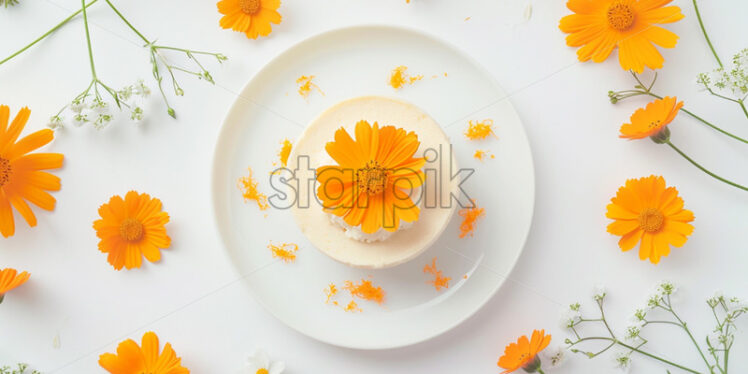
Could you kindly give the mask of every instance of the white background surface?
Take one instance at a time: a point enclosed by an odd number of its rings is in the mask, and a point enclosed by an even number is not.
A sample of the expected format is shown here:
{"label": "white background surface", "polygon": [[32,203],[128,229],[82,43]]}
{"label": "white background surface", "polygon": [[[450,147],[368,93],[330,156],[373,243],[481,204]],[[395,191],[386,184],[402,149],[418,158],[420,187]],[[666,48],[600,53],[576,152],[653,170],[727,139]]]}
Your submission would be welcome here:
{"label": "white background surface", "polygon": [[[152,97],[147,123],[136,127],[123,120],[104,131],[70,128],[59,133],[50,150],[66,154],[65,168],[57,173],[64,183],[55,213],[37,212],[40,225],[32,230],[21,224],[14,237],[0,241],[0,266],[30,270],[32,281],[7,296],[0,309],[0,363],[29,362],[49,373],[98,373],[98,354],[114,351],[119,341],[152,330],[171,343],[193,373],[233,373],[242,366],[246,353],[260,346],[287,363],[289,373],[495,373],[504,345],[537,327],[549,329],[558,345],[567,335],[558,325],[558,309],[571,301],[588,301],[592,286],[601,282],[610,289],[609,317],[622,330],[633,307],[642,303],[654,282],[666,278],[681,285],[677,306],[701,339],[712,326],[705,300],[716,289],[747,298],[748,194],[707,178],[668,149],[647,141],[629,142],[617,139],[618,126],[646,100],[638,98],[613,106],[606,97],[607,90],[630,88],[633,84],[614,58],[603,64],[579,64],[556,25],[567,12],[562,1],[460,1],[434,0],[330,1],[285,0],[280,10],[284,19],[269,38],[253,41],[217,27],[219,16],[212,1],[119,1],[120,8],[146,35],[165,44],[220,51],[232,58],[222,68],[210,64],[217,86],[181,78],[187,96],[172,101],[180,120],[170,120],[158,98]],[[527,127],[536,163],[537,193],[535,220],[525,252],[507,282],[488,305],[460,327],[432,341],[400,350],[368,352],[335,348],[307,339],[273,319],[245,292],[221,247],[213,221],[210,193],[210,173],[214,142],[223,116],[245,82],[272,57],[305,37],[334,28],[367,23],[386,23],[416,27],[458,45],[488,68],[505,88]],[[625,179],[652,174],[663,174],[670,185],[675,185],[696,217],[695,230],[688,243],[654,266],[616,248],[617,238],[606,233],[605,206]],[[47,40],[0,69],[0,101],[16,111],[25,104],[33,110],[29,130],[42,128],[50,115],[84,88],[90,78],[81,21],[75,21]],[[97,207],[114,194],[122,194],[133,188],[161,198],[173,221],[167,226],[174,243],[158,264],[147,263],[140,270],[115,272],[96,248],[97,240],[90,224],[97,218]],[[689,1],[677,0],[687,18],[667,27],[682,37],[676,49],[664,51],[666,62],[655,91],[684,99],[687,108],[738,134],[748,137],[748,126],[738,107],[697,91],[695,74],[714,68]],[[138,41],[102,3],[90,10],[99,77],[117,87],[144,77],[150,83],[148,56]],[[746,184],[746,146],[718,135],[683,114],[672,124],[673,142],[716,171]],[[0,12],[0,55],[6,55],[25,45],[80,5],[74,0],[25,0],[21,6]],[[745,46],[747,3],[737,0],[704,0],[701,7],[713,40],[724,60]],[[701,363],[680,332],[663,328],[649,332],[652,350],[701,370]],[[559,373],[612,373],[611,358],[589,361],[577,355]],[[740,323],[731,373],[748,372],[746,320]],[[663,373],[664,369],[636,356],[633,371]],[[531,20],[522,21],[527,3],[534,4]]]}

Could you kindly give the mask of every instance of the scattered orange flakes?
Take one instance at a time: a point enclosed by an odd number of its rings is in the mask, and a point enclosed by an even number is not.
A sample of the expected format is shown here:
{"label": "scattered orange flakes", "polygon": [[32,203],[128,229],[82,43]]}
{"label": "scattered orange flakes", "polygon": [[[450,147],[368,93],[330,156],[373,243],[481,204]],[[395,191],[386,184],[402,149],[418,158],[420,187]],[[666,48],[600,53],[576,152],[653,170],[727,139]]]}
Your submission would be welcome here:
{"label": "scattered orange flakes", "polygon": [[284,139],[282,143],[282,147],[278,154],[280,159],[281,165],[286,168],[288,160],[292,149],[292,144],[288,139]]}
{"label": "scattered orange flakes", "polygon": [[410,76],[407,72],[408,67],[404,66],[399,66],[391,72],[389,84],[397,90],[403,87],[404,85],[409,84],[411,85],[420,80],[423,79],[423,75]]}
{"label": "scattered orange flakes", "polygon": [[[375,302],[381,305],[384,301],[385,293],[381,287],[375,287],[370,280],[361,280],[360,284],[357,284],[351,281],[346,281],[344,286],[340,289],[347,291],[350,295],[351,298],[359,298],[361,299]],[[325,303],[333,305],[342,309],[347,312],[364,312],[353,299],[345,306],[341,305],[335,298],[340,294],[340,290],[334,283],[330,283],[324,291],[326,298]]]}
{"label": "scattered orange flakes", "polygon": [[271,251],[274,258],[280,258],[284,262],[288,263],[296,261],[296,254],[295,254],[298,250],[298,245],[293,243],[283,243],[279,245],[275,245],[271,243],[267,246]]}
{"label": "scattered orange flakes", "polygon": [[[332,283],[330,283],[324,292],[325,292],[326,298],[326,304],[329,304],[333,296],[334,297],[338,292],[338,290],[336,285]],[[337,305],[337,302],[335,302],[335,305]]]}
{"label": "scattered orange flakes", "polygon": [[474,208],[469,208],[463,209],[459,211],[459,215],[464,218],[462,223],[460,226],[460,233],[459,237],[463,238],[468,235],[472,236],[475,229],[477,220],[485,216],[485,209],[478,207],[474,200],[473,201]]}
{"label": "scattered orange flakes", "polygon": [[475,121],[473,120],[469,121],[469,126],[465,133],[465,136],[472,140],[484,139],[491,135],[497,137],[493,130],[494,121],[491,119],[486,119],[482,121]]}
{"label": "scattered orange flakes", "polygon": [[496,155],[491,154],[486,150],[476,150],[474,157],[476,159],[483,161],[488,158],[494,159]]}
{"label": "scattered orange flakes", "polygon": [[425,273],[429,273],[435,276],[434,280],[429,282],[429,283],[433,285],[438,292],[442,288],[449,288],[449,282],[451,278],[442,276],[442,271],[438,270],[436,266],[436,262],[437,258],[435,257],[430,265],[428,264],[424,266],[423,271]]}
{"label": "scattered orange flakes", "polygon": [[351,300],[348,305],[344,308],[344,311],[349,312],[354,312],[352,313],[358,312],[362,312],[362,309],[360,309],[355,301]]}
{"label": "scattered orange flakes", "polygon": [[239,179],[239,188],[242,192],[242,195],[245,201],[254,200],[257,204],[260,210],[267,210],[269,207],[267,200],[267,196],[263,194],[258,191],[258,182],[252,178],[253,173],[251,168],[248,168],[248,176]]}
{"label": "scattered orange flakes", "polygon": [[469,16],[465,18],[464,21],[469,21],[471,18],[471,16]]}
{"label": "scattered orange flakes", "polygon": [[306,100],[311,93],[314,88],[324,96],[324,92],[312,81],[315,77],[314,75],[306,76],[303,75],[295,81],[299,85],[298,92]]}
{"label": "scattered orange flakes", "polygon": [[468,279],[468,275],[463,275],[463,279]]}
{"label": "scattered orange flakes", "polygon": [[385,293],[381,287],[375,287],[370,280],[366,280],[362,279],[360,284],[356,284],[350,281],[346,281],[344,289],[348,290],[351,294],[351,296],[361,298],[365,300],[374,301],[381,305],[384,301]]}

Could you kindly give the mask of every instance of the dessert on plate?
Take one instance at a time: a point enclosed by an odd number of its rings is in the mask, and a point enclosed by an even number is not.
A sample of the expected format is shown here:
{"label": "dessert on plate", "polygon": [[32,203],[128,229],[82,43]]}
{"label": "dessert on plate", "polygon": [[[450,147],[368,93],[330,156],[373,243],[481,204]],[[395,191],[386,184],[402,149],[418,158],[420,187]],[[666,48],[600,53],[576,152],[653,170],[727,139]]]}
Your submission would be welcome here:
{"label": "dessert on plate", "polygon": [[445,229],[455,209],[452,197],[458,190],[457,182],[450,178],[451,171],[458,169],[447,136],[433,119],[414,105],[403,101],[377,96],[367,96],[346,100],[328,109],[311,122],[299,138],[289,158],[288,167],[298,180],[297,201],[292,210],[298,226],[311,243],[327,255],[348,265],[366,268],[384,268],[398,265],[414,258],[431,246]]}

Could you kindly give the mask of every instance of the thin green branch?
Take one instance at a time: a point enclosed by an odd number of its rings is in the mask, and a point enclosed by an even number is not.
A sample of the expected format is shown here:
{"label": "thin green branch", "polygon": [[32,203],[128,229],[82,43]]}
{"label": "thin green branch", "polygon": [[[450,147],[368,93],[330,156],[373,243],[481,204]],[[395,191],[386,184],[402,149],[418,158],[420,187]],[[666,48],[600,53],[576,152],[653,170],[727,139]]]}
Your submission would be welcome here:
{"label": "thin green branch", "polygon": [[688,156],[682,151],[674,145],[668,140],[665,144],[667,144],[679,154],[692,164],[702,171],[716,179],[734,187],[738,188],[745,191],[748,191],[748,187],[743,186],[734,182],[728,180],[717,175],[705,168],[695,161]]}
{"label": "thin green branch", "polygon": [[713,55],[717,61],[720,67],[724,67],[709,37],[704,25],[700,12],[697,2],[697,0],[692,0],[694,8],[700,27],[708,45]]}
{"label": "thin green branch", "polygon": [[56,31],[75,17],[79,14],[85,9],[96,3],[99,0],[94,0],[89,3],[84,5],[81,9],[75,12],[62,21],[44,34],[26,46],[1,61],[0,60],[0,65],[1,65],[19,55],[27,50]]}

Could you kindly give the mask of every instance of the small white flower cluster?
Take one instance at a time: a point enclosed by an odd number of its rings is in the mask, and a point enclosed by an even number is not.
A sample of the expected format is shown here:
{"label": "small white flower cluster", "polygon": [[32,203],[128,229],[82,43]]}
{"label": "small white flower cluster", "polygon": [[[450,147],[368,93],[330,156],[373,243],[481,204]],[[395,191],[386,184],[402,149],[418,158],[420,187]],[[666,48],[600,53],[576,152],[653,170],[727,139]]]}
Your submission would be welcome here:
{"label": "small white flower cluster", "polygon": [[545,350],[540,354],[544,357],[543,364],[544,362],[543,368],[547,368],[545,364],[549,365],[549,369],[555,369],[561,366],[566,362],[567,356],[567,349],[563,346],[559,345]]}
{"label": "small white flower cluster", "polygon": [[580,309],[581,305],[579,303],[575,303],[561,309],[560,314],[560,323],[563,328],[571,328],[577,324],[581,319],[581,313]]}
{"label": "small white flower cluster", "polygon": [[596,285],[593,290],[593,299],[598,302],[603,301],[607,294],[607,291],[605,287],[601,285]]}
{"label": "small white flower cluster", "polygon": [[745,48],[734,56],[732,60],[733,66],[728,69],[721,67],[709,73],[702,73],[698,75],[697,82],[704,90],[725,95],[731,95],[737,100],[742,101],[748,94],[748,48]]}
{"label": "small white flower cluster", "polygon": [[[114,118],[114,114],[112,111],[112,104],[104,100],[100,95],[96,94],[90,102],[86,100],[93,95],[87,94],[75,99],[67,105],[56,115],[50,118],[48,125],[49,128],[56,129],[64,127],[65,121],[62,115],[66,110],[69,111],[72,120],[71,122],[74,126],[79,127],[88,124],[92,124],[96,129],[100,130],[106,127]],[[134,84],[129,85],[116,92],[116,99],[120,104],[115,103],[114,106],[119,106],[121,111],[129,111],[129,118],[136,123],[142,121],[144,112],[142,107],[147,97],[151,94],[151,90],[146,86],[142,80],[140,80]]]}
{"label": "small white flower cluster", "polygon": [[625,353],[621,352],[614,356],[614,361],[617,368],[620,369],[625,372],[628,372],[630,369],[632,361],[630,351],[629,353]]}

